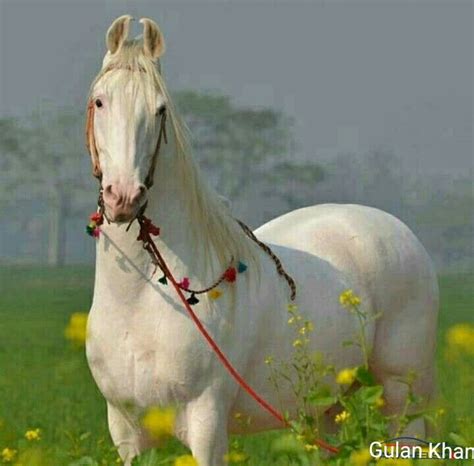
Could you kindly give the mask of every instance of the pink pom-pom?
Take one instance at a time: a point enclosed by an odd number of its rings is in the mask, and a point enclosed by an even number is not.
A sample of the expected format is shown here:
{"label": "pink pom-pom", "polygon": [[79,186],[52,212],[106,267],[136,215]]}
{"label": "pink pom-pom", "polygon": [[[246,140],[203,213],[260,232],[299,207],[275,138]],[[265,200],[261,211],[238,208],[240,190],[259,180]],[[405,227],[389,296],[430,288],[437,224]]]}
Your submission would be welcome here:
{"label": "pink pom-pom", "polygon": [[190,285],[190,283],[189,278],[186,277],[182,279],[182,280],[179,284],[181,288],[188,289]]}
{"label": "pink pom-pom", "polygon": [[101,232],[100,228],[97,227],[93,230],[92,235],[94,238],[98,238],[100,235],[100,230]]}

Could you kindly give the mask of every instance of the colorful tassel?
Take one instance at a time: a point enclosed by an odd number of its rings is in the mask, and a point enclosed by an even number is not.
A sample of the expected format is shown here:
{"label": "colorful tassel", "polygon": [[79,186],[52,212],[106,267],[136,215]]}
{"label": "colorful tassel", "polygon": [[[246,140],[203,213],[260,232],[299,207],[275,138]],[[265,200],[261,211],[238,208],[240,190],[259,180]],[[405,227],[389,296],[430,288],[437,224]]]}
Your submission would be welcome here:
{"label": "colorful tassel", "polygon": [[199,303],[199,299],[196,297],[194,293],[192,293],[190,297],[187,300],[188,304],[193,305]]}
{"label": "colorful tassel", "polygon": [[241,261],[239,261],[237,268],[239,274],[245,272],[247,270],[248,266],[244,263]]}
{"label": "colorful tassel", "polygon": [[98,238],[100,234],[100,230],[99,226],[103,224],[103,214],[99,212],[95,212],[90,215],[90,222],[86,227],[86,233],[90,236],[96,238]]}
{"label": "colorful tassel", "polygon": [[86,227],[86,233],[90,236],[96,238],[98,238],[100,233],[100,229],[95,222],[90,222]]}
{"label": "colorful tassel", "polygon": [[91,222],[93,222],[97,225],[99,226],[103,224],[103,214],[100,212],[95,212],[91,214],[90,217]]}
{"label": "colorful tassel", "polygon": [[215,300],[219,299],[221,297],[223,293],[219,289],[215,288],[208,292],[208,295],[210,299]]}
{"label": "colorful tassel", "polygon": [[157,281],[164,285],[167,285],[168,284],[166,275],[164,275]]}
{"label": "colorful tassel", "polygon": [[180,283],[179,281],[179,284],[180,288],[185,289],[189,289],[190,283],[189,278],[185,277],[184,277]]}
{"label": "colorful tassel", "polygon": [[236,269],[233,267],[229,267],[224,273],[224,278],[226,281],[230,283],[235,282],[236,278]]}

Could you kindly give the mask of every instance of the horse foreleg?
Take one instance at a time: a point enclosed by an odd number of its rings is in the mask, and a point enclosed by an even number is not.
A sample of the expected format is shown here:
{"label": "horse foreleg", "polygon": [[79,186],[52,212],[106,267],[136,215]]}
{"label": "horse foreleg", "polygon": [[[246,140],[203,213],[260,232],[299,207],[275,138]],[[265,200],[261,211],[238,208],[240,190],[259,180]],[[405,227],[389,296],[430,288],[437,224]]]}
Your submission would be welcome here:
{"label": "horse foreleg", "polygon": [[187,429],[186,442],[190,449],[199,466],[221,466],[225,464],[224,456],[227,452],[228,444],[227,421],[227,412],[224,408],[223,403],[219,403],[212,395],[204,395],[188,404],[186,411],[186,417]]}
{"label": "horse foreleg", "polygon": [[122,413],[119,409],[107,402],[108,425],[111,437],[125,466],[130,466],[133,459],[150,446],[148,443],[146,435],[141,429],[139,425],[130,418]]}

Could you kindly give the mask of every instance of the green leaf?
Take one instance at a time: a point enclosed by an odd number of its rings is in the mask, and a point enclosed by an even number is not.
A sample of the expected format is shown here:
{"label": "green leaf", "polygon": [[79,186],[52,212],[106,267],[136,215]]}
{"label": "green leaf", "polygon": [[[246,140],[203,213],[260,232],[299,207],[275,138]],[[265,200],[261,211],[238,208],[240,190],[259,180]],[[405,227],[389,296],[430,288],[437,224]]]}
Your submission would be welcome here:
{"label": "green leaf", "polygon": [[373,385],[375,386],[362,387],[359,391],[359,396],[361,400],[362,401],[368,404],[372,404],[376,402],[376,400],[380,398],[382,396],[383,392],[383,386],[377,385]]}
{"label": "green leaf", "polygon": [[356,378],[361,384],[366,385],[368,386],[375,385],[375,379],[371,372],[366,368],[363,366],[359,366],[356,373]]}
{"label": "green leaf", "polygon": [[311,391],[308,396],[308,400],[312,405],[317,406],[328,406],[334,404],[337,400],[337,398],[331,394],[331,389],[327,386],[321,386]]}

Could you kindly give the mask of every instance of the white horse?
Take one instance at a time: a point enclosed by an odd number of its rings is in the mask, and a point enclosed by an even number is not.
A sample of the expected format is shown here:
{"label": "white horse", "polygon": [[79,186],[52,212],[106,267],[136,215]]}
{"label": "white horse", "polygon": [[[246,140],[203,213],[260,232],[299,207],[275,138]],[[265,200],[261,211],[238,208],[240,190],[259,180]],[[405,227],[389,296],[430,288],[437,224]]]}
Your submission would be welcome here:
{"label": "white horse", "polygon": [[[202,180],[190,153],[185,131],[175,111],[161,75],[158,58],[164,53],[163,36],[154,22],[143,18],[144,37],[128,41],[130,15],[117,18],[107,32],[107,50],[102,69],[91,86],[90,102],[95,106],[88,134],[94,174],[101,179],[106,214],[112,223],[105,223],[97,243],[95,289],[88,327],[87,356],[92,373],[107,402],[109,427],[112,438],[126,465],[152,443],[139,420],[149,406],[179,405],[175,434],[189,447],[200,466],[222,465],[229,433],[237,430],[232,413],[242,412],[252,417],[249,432],[282,426],[250,398],[227,373],[195,327],[173,289],[152,279],[153,264],[137,239],[137,221],[127,230],[127,224],[147,201],[147,215],[162,229],[156,243],[176,277],[189,277],[194,288],[205,288],[234,260],[243,260],[249,267],[233,284],[224,285],[222,298],[214,300],[205,297],[193,308],[230,360],[255,390],[275,405],[278,397],[268,380],[269,373],[263,358],[288,359],[292,349],[292,335],[288,323],[289,285],[277,274],[274,262],[245,235],[220,199]],[[366,312],[383,311],[383,316],[368,327],[366,337],[371,353],[371,367],[384,389],[387,411],[400,411],[407,389],[398,379],[412,369],[418,373],[415,391],[428,400],[433,388],[434,356],[438,301],[437,281],[430,258],[416,237],[401,221],[377,209],[362,206],[328,204],[299,209],[271,221],[254,232],[262,240],[269,243],[297,284],[296,305],[315,325],[311,346],[337,367],[352,367],[362,363],[362,356],[340,344],[355,334],[356,319],[338,304],[341,291],[351,287],[361,296]],[[155,161],[160,115],[168,114],[168,145],[163,144]],[[284,410],[291,410],[295,402],[290,391],[278,393]],[[425,428],[420,421],[408,428],[422,436]]]}

